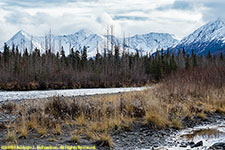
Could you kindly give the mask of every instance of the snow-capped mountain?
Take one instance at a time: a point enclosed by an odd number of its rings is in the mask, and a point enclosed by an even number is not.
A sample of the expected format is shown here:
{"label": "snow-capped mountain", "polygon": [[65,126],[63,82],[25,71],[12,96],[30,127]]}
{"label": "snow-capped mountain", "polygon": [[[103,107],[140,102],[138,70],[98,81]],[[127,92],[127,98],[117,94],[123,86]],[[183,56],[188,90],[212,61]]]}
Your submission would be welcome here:
{"label": "snow-capped mountain", "polygon": [[147,52],[152,54],[152,53],[156,52],[156,50],[166,49],[170,47],[175,46],[178,42],[178,40],[174,37],[176,36],[166,33],[157,33],[151,32],[151,33],[139,35],[137,35],[130,37],[127,38],[127,41],[129,41],[130,45],[131,48],[135,50],[142,50],[142,52]]}
{"label": "snow-capped mountain", "polygon": [[[222,53],[225,54],[225,19],[219,17],[217,20],[210,22],[203,26],[199,28],[189,35],[180,41],[177,40],[174,35],[166,33],[152,33],[136,35],[129,37],[125,38],[126,49],[134,53],[137,51],[144,53],[142,54],[149,53],[153,54],[157,50],[163,49],[165,50],[168,48],[175,50],[176,52],[180,49],[184,48],[189,55],[193,49],[195,53],[199,55],[206,55],[209,51],[213,54],[218,54]],[[122,47],[124,39],[122,38],[113,37],[112,41],[110,34],[107,39],[107,35],[96,34],[90,31],[83,29],[73,34],[65,35],[55,35],[49,34],[45,36],[33,36],[26,32],[22,30],[17,33],[7,42],[6,42],[8,46],[12,47],[13,44],[19,47],[19,50],[24,51],[27,47],[28,51],[33,50],[36,48],[40,49],[42,53],[47,49],[51,48],[55,52],[61,51],[61,47],[63,47],[67,56],[70,52],[70,49],[73,48],[76,50],[82,50],[85,45],[88,49],[87,50],[89,57],[95,56],[98,47],[100,53],[103,53],[104,46],[105,48],[108,42],[110,47],[110,42],[118,44]],[[0,51],[4,50],[0,47]]]}
{"label": "snow-capped mountain", "polygon": [[180,41],[178,45],[175,48],[176,51],[178,51],[178,49],[184,48],[187,53],[191,54],[192,49],[194,52],[195,53],[199,55],[207,55],[209,51],[213,54],[217,54],[224,53],[225,55],[225,19],[221,18],[218,18],[217,20],[210,22],[205,25],[204,25],[196,30],[191,34],[186,37]]}
{"label": "snow-capped mountain", "polygon": [[97,41],[102,42],[104,38],[104,37],[100,35],[94,34],[87,30],[81,30],[73,34],[58,36],[50,34],[43,36],[33,36],[26,32],[22,30],[21,30],[12,37],[7,43],[7,45],[11,47],[13,45],[18,46],[19,50],[25,50],[26,47],[30,52],[31,48],[33,51],[35,47],[36,48],[40,49],[42,53],[47,49],[51,49],[50,48],[55,52],[61,51],[62,46],[65,51],[65,54],[68,55],[70,51],[71,47],[77,50],[82,50],[85,45],[88,49],[88,52],[91,56],[94,49],[95,50],[97,46]]}
{"label": "snow-capped mountain", "polygon": [[[111,36],[102,35],[91,32],[83,29],[73,34],[60,36],[49,34],[45,36],[33,36],[26,32],[22,30],[15,34],[6,44],[11,47],[13,44],[19,47],[19,50],[25,50],[26,47],[29,50],[36,48],[40,49],[42,53],[43,52],[51,47],[52,50],[56,50],[54,52],[60,51],[61,47],[63,47],[67,56],[69,53],[71,48],[74,48],[76,50],[82,50],[85,45],[88,49],[87,52],[89,57],[95,56],[98,47],[100,53],[103,53],[103,50],[107,43],[111,44]],[[166,49],[175,45],[178,41],[172,35],[165,33],[148,33],[150,34],[137,35],[130,37],[125,38],[126,43],[126,49],[134,53],[138,50],[144,53],[152,53],[159,49]],[[118,43],[122,48],[123,42],[123,38],[113,37],[112,43]]]}

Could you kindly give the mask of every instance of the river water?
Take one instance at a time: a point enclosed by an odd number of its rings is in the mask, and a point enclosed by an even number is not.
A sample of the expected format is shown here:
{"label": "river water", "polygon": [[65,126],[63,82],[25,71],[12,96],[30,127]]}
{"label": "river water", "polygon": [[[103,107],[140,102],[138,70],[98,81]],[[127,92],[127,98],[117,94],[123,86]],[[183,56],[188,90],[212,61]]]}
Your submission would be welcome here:
{"label": "river water", "polygon": [[[178,143],[180,143],[175,146],[168,147],[167,146],[168,150],[177,150],[175,149],[185,150],[190,149],[190,146],[185,147],[181,148],[182,143],[189,143],[192,142],[197,143],[202,141],[203,142],[203,146],[200,146],[192,149],[207,149],[211,146],[216,143],[225,143],[225,123],[223,120],[222,122],[218,122],[208,125],[199,126],[192,128],[186,129],[179,132],[173,137],[169,140],[175,141]],[[192,136],[191,138],[189,137]],[[184,145],[186,144],[182,144]]]}
{"label": "river water", "polygon": [[1,101],[16,100],[31,99],[42,98],[46,98],[56,96],[78,96],[90,95],[103,94],[110,94],[124,92],[136,91],[140,91],[148,88],[146,87],[135,87],[133,88],[102,88],[84,89],[80,89],[62,90],[55,90],[37,91],[0,91],[0,103]]}
{"label": "river water", "polygon": [[[192,128],[188,128],[177,132],[165,139],[167,145],[164,145],[157,148],[151,148],[151,150],[153,149],[158,150],[191,150],[189,149],[196,150],[209,150],[211,146],[212,146],[217,143],[225,143],[225,116],[224,116],[212,123],[198,126]],[[202,146],[190,147],[200,142],[202,142]],[[225,148],[224,146],[221,150],[224,150]],[[191,143],[196,143],[194,144],[189,144]],[[144,150],[148,150],[146,149],[141,149]]]}

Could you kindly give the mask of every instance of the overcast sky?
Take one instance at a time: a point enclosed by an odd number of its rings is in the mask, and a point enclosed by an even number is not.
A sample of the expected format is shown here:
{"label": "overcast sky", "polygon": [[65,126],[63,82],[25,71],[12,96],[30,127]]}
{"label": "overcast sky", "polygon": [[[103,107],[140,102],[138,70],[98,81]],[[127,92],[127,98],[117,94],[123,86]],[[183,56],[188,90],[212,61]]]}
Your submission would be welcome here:
{"label": "overcast sky", "polygon": [[22,29],[34,35],[43,35],[51,29],[53,34],[66,34],[73,33],[84,28],[92,31],[93,32],[104,34],[108,25],[114,25],[115,29],[116,35],[120,36],[124,34],[129,35],[139,34],[151,32],[156,32],[171,33],[176,35],[180,39],[187,35],[202,25],[209,21],[217,19],[219,17],[225,17],[225,0],[53,0],[0,0],[0,45],[9,39],[18,31]]}

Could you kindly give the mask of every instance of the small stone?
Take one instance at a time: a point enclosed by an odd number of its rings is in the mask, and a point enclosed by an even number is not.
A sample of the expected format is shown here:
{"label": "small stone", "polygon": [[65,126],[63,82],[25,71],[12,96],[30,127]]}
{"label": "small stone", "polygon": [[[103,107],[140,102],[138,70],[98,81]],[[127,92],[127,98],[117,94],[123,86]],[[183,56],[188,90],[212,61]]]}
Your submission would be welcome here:
{"label": "small stone", "polygon": [[203,146],[203,142],[201,141],[197,143],[190,147],[193,148]]}
{"label": "small stone", "polygon": [[156,144],[152,146],[154,147],[152,148],[158,148],[160,146]]}
{"label": "small stone", "polygon": [[188,145],[191,147],[195,145],[195,143],[193,142],[188,142]]}
{"label": "small stone", "polygon": [[190,145],[194,145],[196,143],[192,142],[187,143]]}
{"label": "small stone", "polygon": [[180,147],[185,147],[183,148],[187,147],[187,143],[183,142],[180,144]]}

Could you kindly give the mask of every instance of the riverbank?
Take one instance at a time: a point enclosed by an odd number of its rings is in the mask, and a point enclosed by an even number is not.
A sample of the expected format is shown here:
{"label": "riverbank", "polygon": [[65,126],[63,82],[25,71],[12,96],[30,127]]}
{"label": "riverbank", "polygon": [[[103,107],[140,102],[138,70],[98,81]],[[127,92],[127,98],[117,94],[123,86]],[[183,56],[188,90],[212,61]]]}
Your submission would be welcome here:
{"label": "riverbank", "polygon": [[[26,137],[21,136],[21,133],[14,131],[14,134],[12,130],[7,132],[4,128],[0,128],[0,146],[8,144],[15,144],[29,146],[36,146],[40,145],[45,146],[56,146],[60,147],[61,145],[76,146],[80,145],[83,146],[95,147],[102,150],[109,149],[121,150],[122,149],[143,149],[150,150],[154,149],[161,150],[165,150],[167,149],[162,147],[168,147],[168,150],[173,150],[175,146],[177,150],[178,149],[187,150],[183,148],[190,149],[191,145],[188,145],[191,142],[181,142],[181,140],[171,140],[171,138],[174,138],[180,131],[174,128],[168,127],[160,129],[152,128],[142,122],[144,120],[139,120],[137,119],[132,122],[129,127],[119,128],[121,129],[115,129],[112,133],[111,131],[110,137],[105,137],[108,143],[111,138],[113,144],[110,148],[107,142],[101,141],[96,141],[87,136],[92,134],[84,130],[79,132],[77,124],[66,123],[61,126],[57,126],[52,129],[47,131],[47,133],[43,134],[45,132],[43,129],[43,133],[37,133],[42,131],[40,130],[32,129],[28,129]],[[207,119],[203,118],[197,116],[191,120],[188,120],[183,121],[184,126],[183,129],[190,128],[201,125],[204,126],[210,125],[216,122],[225,123],[225,115],[214,113],[212,114],[207,114]],[[74,132],[77,132],[77,136],[73,136]],[[197,142],[193,144],[193,141],[192,144],[193,145],[198,143]],[[190,121],[193,123],[190,125]],[[184,148],[184,143],[186,144]],[[92,133],[97,134],[98,133]]]}
{"label": "riverbank", "polygon": [[215,116],[224,116],[225,112],[225,88],[223,71],[213,72],[206,70],[202,70],[202,72],[192,70],[175,74],[168,79],[150,89],[142,91],[116,94],[101,95],[77,97],[53,97],[45,99],[37,99],[20,101],[19,103],[14,102],[2,103],[0,108],[1,116],[6,115],[4,124],[1,125],[1,134],[0,144],[16,144],[35,145],[39,144],[46,145],[94,145],[98,148],[103,149],[108,149],[113,148],[117,149],[126,147],[140,145],[138,148],[152,147],[156,144],[163,145],[162,141],[171,134],[185,128],[195,126],[205,122],[205,120],[214,121]]}
{"label": "riverbank", "polygon": [[[135,147],[142,148],[160,147],[162,145],[167,145],[165,139],[179,130],[185,128],[208,123],[214,122],[217,116],[223,116],[225,111],[215,103],[212,105],[199,101],[171,104],[156,100],[153,94],[156,89],[160,90],[161,84],[155,89],[150,89],[145,91],[115,94],[111,95],[102,95],[75,97],[55,97],[44,99],[38,99],[1,103],[1,116],[3,123],[1,125],[0,145],[10,144],[27,145],[41,145],[45,146],[66,145],[84,145],[95,146],[99,149],[108,149],[112,148],[117,149],[129,147],[133,148]],[[173,109],[178,109],[179,105],[180,111],[176,110],[173,114]],[[2,116],[6,116],[4,120]]]}

